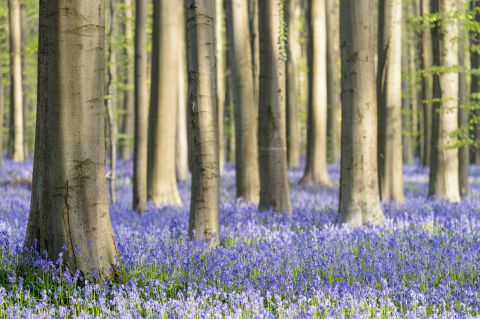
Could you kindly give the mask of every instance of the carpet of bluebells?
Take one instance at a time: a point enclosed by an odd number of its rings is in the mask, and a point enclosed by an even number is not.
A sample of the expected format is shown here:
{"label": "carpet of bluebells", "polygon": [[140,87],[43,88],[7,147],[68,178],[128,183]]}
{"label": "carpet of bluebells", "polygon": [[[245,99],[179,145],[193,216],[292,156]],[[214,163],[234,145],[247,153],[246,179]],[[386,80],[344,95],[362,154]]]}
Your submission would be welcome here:
{"label": "carpet of bluebells", "polygon": [[330,190],[313,187],[301,188],[295,185],[302,175],[300,170],[291,171],[293,217],[258,210],[235,200],[234,167],[227,164],[221,187],[221,243],[216,249],[202,242],[189,242],[187,234],[189,182],[180,184],[184,208],[150,206],[145,215],[139,216],[130,210],[131,190],[131,162],[120,163],[117,190],[118,203],[111,206],[111,217],[121,257],[124,277],[121,282],[99,284],[79,279],[65,271],[58,262],[47,262],[40,258],[36,261],[37,269],[27,273],[17,271],[27,221],[30,196],[31,163],[17,164],[7,161],[0,171],[0,318],[283,318],[480,318],[480,168],[472,168],[471,177],[473,195],[471,200],[456,204],[427,200],[427,170],[418,166],[405,167],[407,203],[403,204],[385,204],[386,222],[380,226],[355,229],[335,224],[337,217],[339,166],[330,166],[330,172],[335,185]]}

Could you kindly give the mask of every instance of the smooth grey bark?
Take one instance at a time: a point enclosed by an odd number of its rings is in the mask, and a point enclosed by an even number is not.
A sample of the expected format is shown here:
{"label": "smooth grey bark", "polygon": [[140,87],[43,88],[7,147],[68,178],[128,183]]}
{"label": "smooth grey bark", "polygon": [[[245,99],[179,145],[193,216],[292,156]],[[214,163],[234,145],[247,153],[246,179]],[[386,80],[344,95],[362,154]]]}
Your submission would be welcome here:
{"label": "smooth grey bark", "polygon": [[385,219],[380,201],[377,161],[377,104],[375,67],[375,21],[371,19],[364,19],[374,13],[374,3],[369,0],[341,0],[340,9],[340,25],[342,64],[342,146],[339,211],[341,223],[348,223],[355,226],[380,223]]}
{"label": "smooth grey bark", "polygon": [[225,49],[226,45],[224,39],[225,27],[225,23],[224,0],[215,0],[215,9],[216,13],[215,26],[216,50],[217,64],[216,68],[217,72],[216,79],[217,97],[218,126],[219,134],[218,133],[219,141],[219,160],[220,174],[223,175],[225,158],[224,126],[223,124],[224,112],[224,107],[226,99],[225,79],[226,67],[226,51]]}
{"label": "smooth grey bark", "polygon": [[189,142],[191,158],[192,182],[189,228],[190,239],[218,240],[219,228],[219,171],[218,116],[216,105],[216,59],[215,52],[216,48],[215,37],[215,0],[186,0],[187,29],[187,39],[189,94]]}
{"label": "smooth grey bark", "polygon": [[23,105],[22,72],[21,41],[21,13],[19,0],[8,0],[9,12],[9,20],[10,60],[10,109],[9,144],[8,157],[15,161],[25,161],[24,142],[24,112]]}
{"label": "smooth grey bark", "polygon": [[126,60],[124,72],[124,90],[122,114],[120,128],[123,137],[119,140],[118,153],[123,160],[127,160],[131,158],[132,154],[133,139],[134,133],[134,107],[135,103],[134,86],[134,44],[134,31],[133,0],[123,0],[125,8],[123,26],[123,33],[125,37],[126,44],[124,50]]}
{"label": "smooth grey bark", "polygon": [[178,83],[178,71],[176,67],[178,63],[178,22],[180,18],[180,10],[181,2],[168,0],[153,1],[153,37],[151,87],[150,109],[149,116],[148,157],[148,196],[157,206],[166,205],[182,205],[176,182],[176,168],[175,164],[177,107]]}
{"label": "smooth grey bark", "polygon": [[260,63],[259,36],[259,25],[258,4],[258,0],[248,0],[249,14],[250,43],[251,52],[252,57],[254,80],[254,87],[255,103],[257,110],[259,106],[259,85]]}
{"label": "smooth grey bark", "polygon": [[[459,72],[459,112],[458,125],[462,132],[461,137],[463,144],[469,139],[469,103],[470,105],[469,97],[467,75],[466,71],[469,67],[467,54],[466,53],[469,46],[468,35],[465,18],[461,18],[459,21],[459,45],[458,49],[459,65],[463,70]],[[469,175],[469,145],[468,143],[459,148],[459,180],[460,194],[461,198],[468,198],[470,194]],[[466,12],[468,7],[466,0],[458,0],[458,10],[463,16]]]}
{"label": "smooth grey bark", "polygon": [[377,81],[377,97],[379,119],[378,136],[378,162],[380,185],[380,191],[382,200],[404,202],[403,176],[402,133],[402,13],[403,9],[401,0],[380,0],[379,23],[379,31]]}
{"label": "smooth grey bark", "polygon": [[328,99],[328,105],[327,128],[329,144],[328,153],[329,160],[333,163],[337,163],[340,161],[341,117],[341,103],[340,80],[340,58],[339,9],[338,0],[326,0],[327,42],[327,77]]}
{"label": "smooth grey bark", "polygon": [[423,129],[421,142],[422,144],[422,152],[421,161],[423,166],[429,166],[431,159],[431,144],[432,126],[433,106],[432,102],[433,94],[433,81],[432,74],[430,73],[432,65],[432,42],[430,24],[427,18],[431,11],[430,8],[430,0],[421,0],[421,12],[423,20],[423,26],[421,44],[421,68],[425,71],[422,78],[422,94],[423,116]]}
{"label": "smooth grey bark", "polygon": [[118,132],[117,123],[115,113],[115,106],[113,100],[113,82],[117,81],[116,68],[116,55],[113,49],[112,39],[116,31],[114,26],[116,21],[113,0],[109,0],[109,28],[108,37],[111,39],[108,41],[107,56],[107,70],[106,95],[105,104],[108,128],[108,136],[109,140],[107,144],[109,149],[110,171],[108,174],[108,187],[111,203],[115,203],[116,199],[115,186],[116,178],[117,146],[116,139]]}
{"label": "smooth grey bark", "polygon": [[290,192],[288,183],[286,145],[286,126],[285,75],[285,44],[281,38],[281,31],[283,15],[283,7],[282,0],[265,0],[259,2],[260,67],[259,114],[259,153],[260,175],[260,199],[259,208],[263,210],[272,209],[277,212],[291,214]]}
{"label": "smooth grey bark", "polygon": [[443,14],[442,19],[446,19],[441,26],[437,25],[432,29],[433,53],[434,66],[443,67],[444,71],[439,74],[434,75],[434,108],[432,126],[432,137],[429,188],[429,196],[453,202],[460,202],[458,149],[454,145],[457,140],[450,135],[458,129],[458,73],[450,70],[458,65],[458,20],[447,16],[457,12],[457,0],[442,0],[440,4],[432,1],[431,11]]}
{"label": "smooth grey bark", "polygon": [[147,199],[147,160],[148,120],[147,83],[147,37],[146,33],[147,21],[147,0],[136,0],[135,37],[134,84],[135,105],[134,140],[134,153],[133,192],[133,208],[140,213],[144,211]]}
{"label": "smooth grey bark", "polygon": [[188,179],[190,173],[188,159],[187,108],[187,62],[185,36],[185,14],[183,4],[180,9],[180,21],[178,24],[178,32],[177,37],[178,53],[177,66],[178,64],[177,106],[176,141],[176,157],[175,161],[176,167],[176,174],[177,180],[183,181]]}
{"label": "smooth grey bark", "polygon": [[234,102],[236,145],[236,197],[248,202],[258,203],[260,186],[259,183],[258,145],[258,110],[255,103],[254,78],[252,58],[250,44],[250,35],[248,15],[248,3],[244,0],[226,0],[227,32],[229,40],[229,59],[233,85],[232,90]]}
{"label": "smooth grey bark", "polygon": [[303,177],[299,183],[303,185],[319,184],[325,186],[329,186],[331,182],[328,174],[327,165],[327,89],[327,43],[326,8],[325,3],[321,0],[310,0],[308,20],[309,26],[309,87],[308,110],[307,151],[307,161]]}
{"label": "smooth grey bark", "polygon": [[302,16],[305,12],[302,12],[301,0],[288,0],[287,18],[288,34],[287,72],[287,88],[286,92],[287,98],[287,148],[288,164],[290,168],[298,168],[300,164],[300,160],[301,146],[299,142],[299,132],[297,112],[299,102],[299,77],[301,57],[301,42],[302,36],[301,32]]}
{"label": "smooth grey bark", "polygon": [[103,114],[105,57],[104,52],[104,1],[40,0],[39,52],[39,88],[31,204],[26,237],[26,246],[33,248],[40,253],[47,252],[50,259],[55,261],[63,253],[62,261],[73,274],[77,271],[88,278],[106,279],[113,277],[118,254],[110,221],[105,177],[104,118]]}

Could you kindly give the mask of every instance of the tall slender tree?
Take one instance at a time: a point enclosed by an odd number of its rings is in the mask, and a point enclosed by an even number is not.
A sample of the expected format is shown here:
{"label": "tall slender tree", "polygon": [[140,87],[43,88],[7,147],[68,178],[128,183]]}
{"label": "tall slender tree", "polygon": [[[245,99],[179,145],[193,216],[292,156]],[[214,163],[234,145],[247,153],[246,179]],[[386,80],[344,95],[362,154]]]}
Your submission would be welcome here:
{"label": "tall slender tree", "polygon": [[136,0],[135,25],[135,49],[134,80],[135,114],[134,137],[134,161],[133,184],[133,208],[140,213],[144,211],[147,199],[147,149],[148,131],[147,127],[148,123],[147,88],[147,36],[146,32],[147,24],[147,0]]}
{"label": "tall slender tree", "polygon": [[187,32],[188,71],[189,89],[189,130],[192,177],[192,184],[189,229],[190,238],[197,239],[217,240],[219,231],[219,156],[216,96],[215,74],[216,70],[215,41],[215,0],[186,0]]}
{"label": "tall slender tree", "polygon": [[380,201],[377,162],[377,113],[375,67],[375,43],[375,23],[373,19],[364,19],[374,13],[374,3],[370,0],[341,0],[340,14],[341,20],[340,26],[342,61],[342,145],[340,193],[339,210],[341,222],[355,225],[374,224],[383,221],[384,217]]}
{"label": "tall slender tree", "polygon": [[9,145],[8,156],[15,161],[25,161],[24,142],[24,121],[22,78],[21,35],[21,9],[19,0],[8,0],[9,10],[9,18],[10,58],[10,112]]}
{"label": "tall slender tree", "polygon": [[378,160],[381,195],[384,200],[404,201],[403,178],[402,135],[402,23],[402,0],[380,0],[379,25],[378,63],[377,74],[377,95],[379,119],[378,139],[379,145]]}
{"label": "tall slender tree", "polygon": [[287,18],[288,32],[288,36],[287,75],[286,79],[287,83],[286,98],[287,106],[287,147],[288,165],[292,168],[298,168],[300,163],[301,146],[299,142],[299,129],[297,116],[299,100],[299,77],[301,57],[302,23],[302,17],[305,12],[302,12],[301,0],[288,0]]}
{"label": "tall slender tree", "polygon": [[244,0],[226,0],[226,6],[227,26],[229,42],[229,59],[233,86],[232,90],[235,110],[236,148],[236,192],[237,198],[241,198],[248,202],[258,203],[259,197],[259,174],[257,141],[258,123],[258,109],[255,104],[254,81],[253,65],[250,44],[250,34],[248,16],[248,3]]}
{"label": "tall slender tree", "polygon": [[186,180],[189,176],[188,150],[187,105],[187,62],[185,36],[185,11],[183,6],[181,6],[180,11],[177,35],[178,55],[177,63],[178,67],[178,75],[177,79],[178,83],[177,88],[177,116],[176,145],[176,157],[175,161],[176,167],[176,175],[178,180]]}
{"label": "tall slender tree", "polygon": [[224,42],[225,23],[224,0],[215,0],[216,9],[215,7],[216,14],[215,25],[216,51],[217,63],[216,87],[217,89],[217,110],[219,121],[218,120],[219,140],[219,156],[220,174],[223,175],[225,157],[224,128],[223,124],[224,112],[224,107],[226,99],[226,92],[225,86],[226,80],[225,76],[226,72],[226,46]]}
{"label": "tall slender tree", "polygon": [[176,146],[176,124],[178,71],[176,67],[178,62],[178,25],[181,2],[168,0],[153,1],[153,39],[152,62],[152,83],[149,118],[148,159],[148,196],[157,205],[163,205],[167,204],[180,205],[181,201],[177,187],[176,180],[175,154]]}
{"label": "tall slender tree", "polygon": [[[480,161],[480,126],[475,119],[479,118],[480,108],[480,100],[478,95],[472,95],[470,102],[474,108],[470,114],[470,120],[474,123],[471,134],[475,142],[472,148],[472,156],[473,163],[478,164]],[[470,36],[470,65],[471,69],[480,69],[480,35],[473,31]],[[472,19],[475,23],[480,24],[480,0],[471,0],[470,5],[470,10],[473,14]],[[472,93],[476,92],[480,92],[480,75],[472,71],[471,78],[470,89]]]}
{"label": "tall slender tree", "polygon": [[104,53],[104,1],[62,0],[58,1],[40,0],[39,76],[39,90],[31,206],[26,237],[26,246],[34,248],[42,254],[45,250],[53,261],[63,253],[63,260],[73,274],[77,271],[88,277],[110,278],[113,274],[112,269],[117,263],[117,252],[109,215],[109,208],[106,193],[103,103],[105,58]]}
{"label": "tall slender tree", "polygon": [[432,12],[441,13],[441,23],[437,23],[432,29],[433,51],[433,62],[436,67],[443,67],[442,73],[434,75],[434,109],[432,125],[432,137],[429,188],[429,196],[454,202],[460,201],[459,184],[459,173],[458,150],[455,146],[456,139],[451,136],[458,128],[458,72],[451,70],[458,65],[458,22],[456,17],[452,17],[458,11],[457,0],[443,0],[439,2],[432,2]]}
{"label": "tall slender tree", "polygon": [[108,176],[108,185],[111,203],[115,203],[116,199],[115,186],[116,178],[117,146],[116,139],[118,131],[117,125],[113,90],[114,82],[117,81],[116,70],[116,54],[113,45],[113,36],[115,33],[115,25],[116,21],[115,16],[115,8],[113,0],[108,1],[109,7],[109,18],[108,37],[111,39],[108,41],[107,56],[107,60],[106,93],[106,97],[105,101],[108,131],[109,140],[107,144],[109,149],[110,169]]}
{"label": "tall slender tree", "polygon": [[258,2],[259,8],[260,63],[259,118],[259,153],[260,175],[260,209],[271,209],[275,211],[290,214],[291,210],[290,195],[287,172],[286,141],[286,119],[285,112],[286,108],[285,93],[285,59],[286,49],[282,37],[284,32],[283,19],[283,0],[263,0]]}
{"label": "tall slender tree", "polygon": [[431,73],[430,73],[432,65],[432,43],[429,19],[429,14],[431,13],[430,6],[430,0],[421,0],[421,9],[423,29],[422,28],[421,51],[421,67],[424,72],[422,79],[422,94],[423,116],[422,148],[422,164],[426,166],[430,165],[431,153],[431,143],[432,125],[433,107],[432,103],[433,91],[433,79]]}
{"label": "tall slender tree", "polygon": [[307,161],[304,175],[300,182],[302,185],[318,184],[326,186],[330,186],[330,180],[327,168],[327,86],[327,44],[326,7],[323,0],[309,0],[309,7],[309,88],[308,111],[307,152]]}
{"label": "tall slender tree", "polygon": [[327,42],[327,76],[328,98],[328,115],[327,120],[329,144],[330,153],[328,157],[334,163],[339,162],[340,156],[341,108],[340,79],[340,58],[339,11],[338,0],[326,0]]}

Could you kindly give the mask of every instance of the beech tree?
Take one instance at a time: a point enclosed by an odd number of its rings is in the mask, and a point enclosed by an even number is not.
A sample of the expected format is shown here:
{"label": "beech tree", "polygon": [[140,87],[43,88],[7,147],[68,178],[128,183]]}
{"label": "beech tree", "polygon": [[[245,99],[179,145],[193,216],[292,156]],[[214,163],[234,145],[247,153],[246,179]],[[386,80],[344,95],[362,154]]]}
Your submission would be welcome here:
{"label": "beech tree", "polygon": [[148,121],[147,90],[147,37],[146,33],[147,21],[147,0],[136,0],[135,25],[135,48],[134,71],[134,101],[135,105],[134,140],[134,153],[133,190],[133,208],[140,213],[144,211],[147,199],[147,159]]}
{"label": "beech tree", "polygon": [[379,148],[378,160],[381,195],[384,200],[404,201],[403,178],[402,135],[402,10],[402,0],[380,0],[378,57],[377,80],[377,87],[379,122],[378,136]]}
{"label": "beech tree", "polygon": [[377,105],[376,98],[375,53],[375,21],[371,19],[363,19],[374,13],[374,3],[369,0],[341,0],[340,9],[341,21],[340,25],[342,64],[342,118],[341,173],[339,210],[341,223],[349,223],[355,226],[382,222],[384,218],[382,207],[380,201],[377,162]]}
{"label": "beech tree", "polygon": [[22,77],[22,59],[21,54],[22,50],[21,37],[21,15],[20,0],[8,0],[9,12],[9,28],[10,50],[10,113],[9,140],[8,157],[15,161],[25,161],[24,136],[24,117],[23,100]]}
{"label": "beech tree", "polygon": [[309,0],[309,7],[309,82],[308,115],[307,148],[307,161],[303,177],[299,183],[304,185],[317,184],[325,186],[330,186],[330,180],[327,168],[327,105],[328,101],[327,90],[327,42],[326,7],[324,1],[320,0]]}
{"label": "beech tree", "polygon": [[148,197],[157,205],[163,205],[167,204],[180,205],[181,201],[176,182],[176,168],[175,164],[176,150],[177,97],[178,71],[178,23],[180,19],[180,11],[181,3],[177,1],[165,0],[153,1],[153,39],[152,62],[152,83],[149,118],[148,155]]}
{"label": "beech tree", "polygon": [[286,79],[287,83],[287,88],[286,93],[287,97],[286,101],[287,105],[287,147],[288,165],[292,168],[298,168],[300,164],[300,155],[301,151],[300,138],[300,134],[297,115],[300,101],[299,100],[299,81],[301,64],[300,66],[302,51],[301,45],[302,35],[302,18],[305,13],[302,9],[302,0],[288,0],[287,18],[288,32],[288,38],[287,75]]}
{"label": "beech tree", "polygon": [[224,41],[225,23],[224,0],[215,0],[215,11],[216,15],[215,24],[216,52],[217,63],[216,74],[216,100],[218,119],[218,128],[219,132],[218,136],[219,140],[219,156],[220,174],[223,175],[225,156],[224,129],[223,125],[224,111],[225,103],[227,99],[226,80],[225,76],[226,72],[226,47]]}
{"label": "beech tree", "polygon": [[259,154],[260,176],[260,199],[259,208],[263,210],[272,209],[277,212],[291,213],[290,195],[287,172],[286,141],[286,119],[285,112],[286,108],[285,93],[285,44],[282,37],[283,0],[263,0],[258,2],[259,21],[260,51],[259,128]]}
{"label": "beech tree", "polygon": [[50,259],[55,260],[63,253],[63,261],[72,273],[79,272],[88,277],[110,278],[117,261],[117,250],[110,221],[106,189],[103,104],[105,59],[104,52],[104,2],[99,0],[86,2],[81,0],[62,0],[58,1],[40,0],[39,81],[39,91],[31,205],[26,237],[26,246],[36,249],[40,253],[46,251]]}
{"label": "beech tree", "polygon": [[332,163],[338,163],[340,159],[340,147],[341,143],[340,139],[341,119],[341,107],[340,76],[340,60],[339,9],[339,5],[337,0],[326,0],[327,44],[327,76],[328,98],[328,105],[329,109],[327,121],[330,154],[328,156]]}
{"label": "beech tree", "polygon": [[176,25],[178,26],[177,37],[178,52],[177,65],[178,65],[177,104],[176,155],[175,161],[176,167],[176,175],[178,180],[186,180],[189,176],[188,150],[187,105],[187,64],[185,36],[185,12],[183,5],[180,8],[180,12],[179,16],[180,22]]}
{"label": "beech tree", "polygon": [[250,44],[250,34],[248,16],[248,3],[244,0],[227,0],[226,3],[228,21],[227,24],[229,43],[230,66],[232,77],[232,83],[233,103],[235,108],[236,150],[236,196],[247,202],[258,203],[259,197],[259,174],[257,141],[258,121],[258,109],[255,104],[254,81],[253,65]]}
{"label": "beech tree", "polygon": [[459,184],[459,172],[458,149],[455,145],[456,139],[450,135],[458,129],[458,89],[459,77],[457,72],[452,70],[458,63],[458,19],[450,17],[458,10],[457,0],[443,0],[439,3],[432,3],[432,12],[440,13],[442,21],[434,26],[432,30],[433,50],[433,62],[435,66],[444,68],[439,74],[434,75],[434,108],[432,126],[432,137],[429,188],[429,196],[454,202],[460,201]]}
{"label": "beech tree", "polygon": [[188,69],[189,123],[189,142],[191,161],[192,178],[189,232],[191,239],[198,239],[217,240],[219,231],[219,155],[216,100],[215,69],[216,65],[215,46],[215,0],[186,0]]}

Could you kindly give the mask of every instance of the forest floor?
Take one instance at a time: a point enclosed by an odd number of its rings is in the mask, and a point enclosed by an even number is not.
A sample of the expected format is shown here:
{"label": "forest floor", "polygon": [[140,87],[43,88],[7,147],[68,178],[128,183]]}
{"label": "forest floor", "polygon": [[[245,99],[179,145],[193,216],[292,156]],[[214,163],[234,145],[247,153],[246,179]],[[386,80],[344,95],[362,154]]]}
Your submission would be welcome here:
{"label": "forest floor", "polygon": [[187,234],[189,182],[179,183],[184,206],[180,208],[150,206],[141,217],[130,210],[131,192],[131,162],[120,163],[117,191],[118,202],[111,206],[111,217],[125,273],[125,282],[98,284],[75,280],[56,266],[39,261],[39,272],[20,276],[16,271],[27,223],[30,195],[31,163],[18,164],[7,162],[0,170],[0,318],[224,318],[480,318],[480,168],[472,168],[473,199],[459,204],[427,200],[427,170],[417,166],[405,166],[407,203],[403,204],[385,204],[386,221],[382,226],[354,229],[335,226],[337,215],[339,166],[330,166],[330,173],[335,186],[331,189],[301,188],[295,185],[302,175],[300,170],[291,170],[293,217],[267,212],[259,212],[255,207],[237,203],[234,198],[234,170],[232,164],[227,165],[221,188],[221,244],[215,250],[206,244],[189,242]]}

